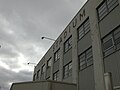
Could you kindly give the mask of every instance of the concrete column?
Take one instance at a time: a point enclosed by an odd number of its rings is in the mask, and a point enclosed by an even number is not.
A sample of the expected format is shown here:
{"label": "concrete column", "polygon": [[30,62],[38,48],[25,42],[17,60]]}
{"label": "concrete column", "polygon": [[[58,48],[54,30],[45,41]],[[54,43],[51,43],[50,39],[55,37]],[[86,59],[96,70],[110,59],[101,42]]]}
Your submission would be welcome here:
{"label": "concrete column", "polygon": [[72,37],[72,75],[73,81],[71,82],[76,83],[78,84],[79,79],[78,78],[79,71],[78,70],[78,60],[77,47],[77,31],[75,27],[73,31],[72,29],[72,34],[73,32]]}
{"label": "concrete column", "polygon": [[104,74],[104,65],[103,58],[102,49],[101,45],[102,47],[101,43],[101,39],[100,35],[99,28],[97,21],[97,18],[94,18],[98,15],[94,15],[91,17],[95,17],[90,20],[92,21],[91,24],[92,25],[91,28],[92,26],[91,30],[92,44],[93,53],[94,67],[94,72],[95,86],[95,90],[105,90]]}
{"label": "concrete column", "polygon": [[75,27],[75,30],[72,30],[73,35],[72,36],[72,46],[73,44],[72,49],[73,47],[72,52],[72,72],[73,76],[72,74],[73,79],[73,83],[76,83],[77,85],[77,90],[79,90],[79,72],[78,65],[79,67],[78,63],[78,59],[77,46],[77,39],[78,41],[77,36],[77,31]]}
{"label": "concrete column", "polygon": [[54,58],[54,53],[52,53],[52,58],[51,65],[51,69],[50,80],[53,80],[53,70]]}
{"label": "concrete column", "polygon": [[60,52],[61,53],[60,56],[60,62],[58,63],[60,63],[59,67],[60,77],[60,81],[63,81],[63,54],[64,46],[63,45],[65,44],[61,43]]}

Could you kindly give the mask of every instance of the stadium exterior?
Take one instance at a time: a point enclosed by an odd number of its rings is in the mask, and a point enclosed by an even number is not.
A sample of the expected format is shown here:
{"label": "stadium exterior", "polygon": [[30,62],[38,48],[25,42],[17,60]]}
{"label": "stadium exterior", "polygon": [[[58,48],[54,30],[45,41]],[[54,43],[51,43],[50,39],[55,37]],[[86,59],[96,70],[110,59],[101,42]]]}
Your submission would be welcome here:
{"label": "stadium exterior", "polygon": [[[33,81],[49,80],[62,81],[62,82],[75,83],[77,86],[77,90],[106,90],[107,86],[106,82],[107,84],[108,82],[108,86],[112,87],[116,90],[120,90],[119,88],[120,86],[120,0],[88,0],[85,4],[71,21],[68,25],[56,40],[54,43],[40,61],[36,66],[34,70]],[[107,79],[107,81],[105,77],[109,78]]]}

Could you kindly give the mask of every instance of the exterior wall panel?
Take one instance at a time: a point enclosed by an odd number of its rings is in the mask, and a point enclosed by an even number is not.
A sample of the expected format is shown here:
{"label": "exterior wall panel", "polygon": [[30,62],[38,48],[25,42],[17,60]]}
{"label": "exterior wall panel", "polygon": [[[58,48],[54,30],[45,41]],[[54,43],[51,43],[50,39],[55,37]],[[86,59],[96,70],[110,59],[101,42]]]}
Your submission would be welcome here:
{"label": "exterior wall panel", "polygon": [[59,68],[60,60],[59,60],[55,62],[53,66],[53,73],[54,73],[59,70]]}
{"label": "exterior wall panel", "polygon": [[79,72],[79,90],[95,90],[95,86],[93,85],[95,85],[94,78],[94,74],[93,65]]}
{"label": "exterior wall panel", "polygon": [[104,59],[105,67],[105,72],[111,72],[112,73],[113,85],[113,86],[117,86],[120,85],[120,51],[119,51],[117,52],[116,52],[109,56]]}
{"label": "exterior wall panel", "polygon": [[63,63],[65,64],[62,65],[65,65],[71,61],[72,59],[72,47],[71,49],[67,51],[64,55],[64,59]]}
{"label": "exterior wall panel", "polygon": [[[111,11],[108,15],[103,18],[104,19],[99,22],[99,23],[101,35],[101,39],[103,37],[111,31],[116,27],[119,25],[120,25],[120,6],[118,5],[115,9]],[[114,19],[113,20],[113,18],[114,18]]]}
{"label": "exterior wall panel", "polygon": [[78,41],[78,56],[80,54],[92,45],[90,33],[89,31],[82,39]]}

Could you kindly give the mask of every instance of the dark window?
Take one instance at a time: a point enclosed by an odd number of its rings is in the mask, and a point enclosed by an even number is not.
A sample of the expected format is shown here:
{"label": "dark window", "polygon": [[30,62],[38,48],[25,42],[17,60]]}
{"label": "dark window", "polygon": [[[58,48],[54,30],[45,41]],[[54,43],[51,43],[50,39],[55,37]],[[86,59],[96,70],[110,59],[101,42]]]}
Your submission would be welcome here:
{"label": "dark window", "polygon": [[114,32],[112,32],[106,36],[106,37],[102,39],[103,46],[103,50],[104,56],[107,56],[119,49],[120,49],[120,28],[119,27],[116,29],[112,31]]}
{"label": "dark window", "polygon": [[50,76],[46,78],[46,80],[50,80]]}
{"label": "dark window", "polygon": [[64,52],[67,52],[72,46],[72,35],[64,44]]}
{"label": "dark window", "polygon": [[42,69],[41,74],[45,73],[45,64],[43,65],[41,71]]}
{"label": "dark window", "polygon": [[38,70],[37,73],[37,80],[39,78],[40,70]]}
{"label": "dark window", "polygon": [[88,49],[81,54],[80,56],[79,54],[79,62],[80,70],[81,70],[93,64],[93,59],[92,48],[90,48]]}
{"label": "dark window", "polygon": [[99,20],[100,20],[109,13],[112,9],[118,5],[118,0],[104,0],[104,1],[97,9]]}
{"label": "dark window", "polygon": [[60,49],[59,49],[55,52],[54,57],[54,62],[58,61],[60,58]]}
{"label": "dark window", "polygon": [[33,79],[34,82],[36,79],[36,74],[34,74]]}
{"label": "dark window", "polygon": [[59,79],[59,70],[53,74],[53,80],[54,80],[58,81]]}
{"label": "dark window", "polygon": [[86,33],[90,31],[90,26],[89,19],[87,19],[78,29],[78,39],[81,39]]}
{"label": "dark window", "polygon": [[68,78],[66,77],[72,76],[72,62],[69,63],[63,67],[63,78]]}
{"label": "dark window", "polygon": [[51,57],[47,62],[47,68],[50,68],[51,66]]}
{"label": "dark window", "polygon": [[120,28],[114,32],[114,38],[115,40],[114,41],[117,49],[120,49]]}

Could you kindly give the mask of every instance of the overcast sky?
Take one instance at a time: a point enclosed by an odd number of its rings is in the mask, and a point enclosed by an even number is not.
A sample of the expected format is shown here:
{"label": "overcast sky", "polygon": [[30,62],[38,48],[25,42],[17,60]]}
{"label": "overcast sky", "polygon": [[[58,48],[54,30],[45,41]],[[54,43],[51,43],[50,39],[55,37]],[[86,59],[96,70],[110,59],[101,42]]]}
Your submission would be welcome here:
{"label": "overcast sky", "polygon": [[56,39],[79,10],[86,1],[87,0],[0,0],[0,46],[1,44],[0,53],[0,84],[1,90],[9,90],[11,83],[16,82],[31,81],[34,68],[34,65],[27,65],[28,62],[36,63],[37,64],[42,57],[49,48],[52,45],[53,41],[45,40],[41,40],[41,37],[44,36],[50,37]]}

